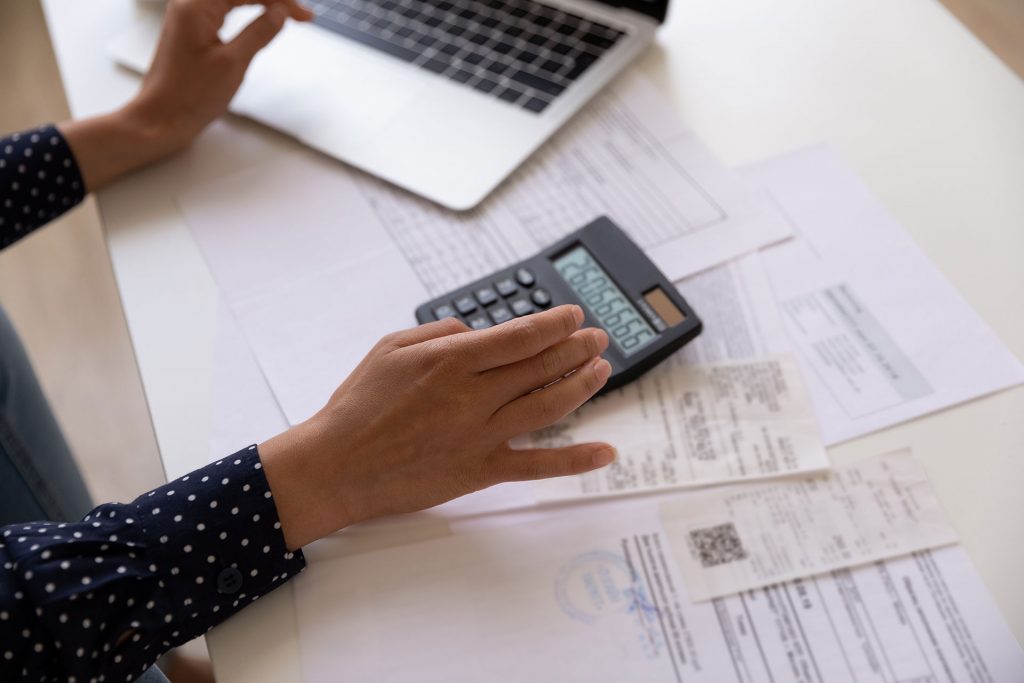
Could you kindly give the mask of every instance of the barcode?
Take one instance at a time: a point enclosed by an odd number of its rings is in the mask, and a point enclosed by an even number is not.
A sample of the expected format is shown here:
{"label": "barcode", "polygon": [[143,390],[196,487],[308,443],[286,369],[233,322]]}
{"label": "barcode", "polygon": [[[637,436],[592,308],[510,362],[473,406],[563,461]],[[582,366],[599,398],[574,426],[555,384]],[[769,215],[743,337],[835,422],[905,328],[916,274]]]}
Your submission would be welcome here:
{"label": "barcode", "polygon": [[710,567],[746,559],[747,555],[734,525],[732,522],[690,531],[691,539],[703,567]]}

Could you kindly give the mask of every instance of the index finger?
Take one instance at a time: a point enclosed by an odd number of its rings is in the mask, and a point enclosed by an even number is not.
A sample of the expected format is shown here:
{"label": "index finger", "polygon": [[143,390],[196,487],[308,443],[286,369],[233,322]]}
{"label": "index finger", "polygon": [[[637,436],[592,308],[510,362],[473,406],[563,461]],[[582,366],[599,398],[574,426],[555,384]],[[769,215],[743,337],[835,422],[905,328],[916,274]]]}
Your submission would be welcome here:
{"label": "index finger", "polygon": [[477,371],[483,371],[523,360],[534,356],[551,346],[567,338],[581,326],[585,315],[579,305],[563,305],[544,312],[536,313],[501,324],[478,332],[465,334],[464,343],[472,345],[473,363]]}

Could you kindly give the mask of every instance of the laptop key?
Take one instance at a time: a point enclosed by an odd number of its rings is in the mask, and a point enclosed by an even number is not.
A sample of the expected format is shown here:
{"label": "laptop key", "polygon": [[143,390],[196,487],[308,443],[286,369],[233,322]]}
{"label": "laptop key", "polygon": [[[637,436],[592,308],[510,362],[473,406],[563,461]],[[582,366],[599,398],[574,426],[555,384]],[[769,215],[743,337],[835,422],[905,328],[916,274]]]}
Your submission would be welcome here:
{"label": "laptop key", "polygon": [[485,93],[489,93],[494,90],[497,86],[497,82],[485,78],[481,78],[477,83],[473,84],[473,87],[478,90]]}
{"label": "laptop key", "polygon": [[550,95],[557,95],[565,90],[565,86],[553,82],[544,78],[537,74],[521,71],[516,71],[510,75],[511,79],[520,83],[528,87]]}
{"label": "laptop key", "polygon": [[506,87],[506,88],[498,92],[499,99],[514,103],[520,99],[523,95],[522,91],[516,89],[511,87]]}
{"label": "laptop key", "polygon": [[526,102],[523,107],[529,111],[536,113],[540,113],[548,106],[549,102],[545,100],[535,97]]}
{"label": "laptop key", "polygon": [[539,68],[545,71],[552,73],[556,73],[560,71],[565,64],[561,61],[551,59],[546,61],[539,65]]}
{"label": "laptop key", "polygon": [[566,80],[574,81],[588,69],[598,58],[588,53],[581,53],[575,57],[575,64],[565,76]]}
{"label": "laptop key", "polygon": [[445,62],[435,59],[429,59],[422,64],[422,67],[430,71],[438,74],[442,73],[450,66]]}
{"label": "laptop key", "polygon": [[580,37],[583,41],[600,49],[605,50],[615,45],[616,39],[610,39],[592,32],[589,32]]}

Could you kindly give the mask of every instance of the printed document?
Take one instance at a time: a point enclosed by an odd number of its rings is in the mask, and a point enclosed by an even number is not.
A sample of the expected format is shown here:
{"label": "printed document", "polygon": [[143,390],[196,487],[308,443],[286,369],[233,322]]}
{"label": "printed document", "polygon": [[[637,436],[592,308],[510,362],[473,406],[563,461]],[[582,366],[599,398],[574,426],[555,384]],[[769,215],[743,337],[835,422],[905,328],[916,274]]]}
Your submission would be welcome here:
{"label": "printed document", "polygon": [[414,324],[413,310],[421,302],[532,254],[597,216],[606,213],[631,235],[674,280],[787,237],[791,230],[761,193],[751,191],[730,171],[721,166],[639,75],[628,75],[584,111],[476,211],[454,214],[312,153],[302,153],[190,190],[179,203],[224,297],[291,424],[310,416],[381,335]]}
{"label": "printed document", "polygon": [[690,598],[698,602],[792,579],[953,543],[958,540],[920,463],[907,450],[864,460],[816,476],[768,483],[724,487],[673,499],[661,505],[666,534],[675,549]]}
{"label": "printed document", "polygon": [[602,496],[782,475],[827,468],[828,462],[796,363],[790,357],[692,366],[675,357],[628,386],[595,399],[561,421],[520,440],[516,446],[539,448],[559,447],[590,441],[610,440],[619,452],[612,465],[595,472],[534,482],[537,500],[546,501]]}
{"label": "printed document", "polygon": [[762,257],[786,331],[802,365],[826,444],[833,444],[1024,382],[1024,368],[891,215],[834,153],[825,148],[812,148],[755,164],[745,171],[745,177],[768,191],[796,230],[797,238],[763,250]]}
{"label": "printed document", "polygon": [[783,583],[704,603],[693,603],[653,505],[627,507],[618,501],[587,511],[566,512],[541,520],[312,563],[294,583],[304,680],[462,682],[569,681],[671,683],[852,683],[938,680],[1018,683],[1024,656],[961,547],[954,546]]}

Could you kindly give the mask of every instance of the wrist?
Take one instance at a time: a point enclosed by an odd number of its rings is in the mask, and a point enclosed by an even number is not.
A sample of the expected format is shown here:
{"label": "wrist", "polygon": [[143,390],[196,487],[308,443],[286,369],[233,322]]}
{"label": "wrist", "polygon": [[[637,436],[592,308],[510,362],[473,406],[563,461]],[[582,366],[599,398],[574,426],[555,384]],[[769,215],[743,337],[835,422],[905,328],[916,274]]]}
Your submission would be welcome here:
{"label": "wrist", "polygon": [[116,120],[116,124],[123,132],[126,138],[134,141],[140,148],[151,163],[172,155],[187,147],[193,137],[182,123],[180,117],[169,116],[158,107],[151,104],[140,95],[125,105],[111,116]]}
{"label": "wrist", "polygon": [[350,515],[345,492],[339,484],[338,465],[326,446],[324,433],[315,417],[274,437],[258,446],[266,478],[272,490],[288,549],[294,550],[358,521]]}
{"label": "wrist", "polygon": [[183,148],[189,140],[182,131],[162,117],[152,115],[143,104],[133,101],[115,112],[87,119],[68,121],[57,125],[74,154],[88,190],[95,192],[126,174],[166,158]]}

